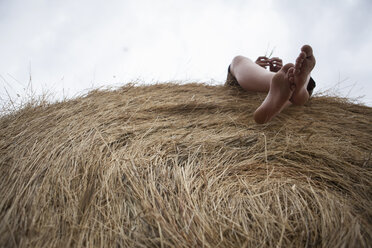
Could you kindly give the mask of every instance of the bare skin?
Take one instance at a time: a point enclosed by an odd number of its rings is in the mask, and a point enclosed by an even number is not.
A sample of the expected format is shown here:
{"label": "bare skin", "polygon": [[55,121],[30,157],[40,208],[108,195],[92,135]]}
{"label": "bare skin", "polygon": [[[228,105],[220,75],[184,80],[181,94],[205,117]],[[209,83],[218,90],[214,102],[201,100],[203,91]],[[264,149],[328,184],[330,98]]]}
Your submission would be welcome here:
{"label": "bare skin", "polygon": [[264,68],[269,67],[269,70],[272,72],[278,72],[282,67],[282,60],[279,58],[278,57],[268,58],[265,56],[259,56],[255,62],[255,63]]}
{"label": "bare skin", "polygon": [[239,84],[243,89],[247,91],[268,92],[270,87],[271,80],[275,73],[267,71],[265,68],[260,66],[248,58],[241,56],[236,56],[232,61],[230,68],[231,74],[235,77]]}
{"label": "bare skin", "polygon": [[296,88],[290,100],[293,104],[298,105],[302,105],[306,103],[309,98],[308,92],[306,88],[310,78],[310,74],[314,67],[316,63],[315,57],[314,57],[312,48],[308,45],[304,45],[301,49],[301,53],[299,55],[296,60],[295,67],[295,73],[294,80]]}
{"label": "bare skin", "polygon": [[[299,56],[297,57],[295,65],[289,63],[282,68],[282,60],[276,57],[270,59],[264,56],[260,57],[254,62],[248,58],[242,56],[238,56],[234,58],[230,66],[230,71],[242,88],[248,91],[265,92],[269,93],[261,105],[256,109],[254,116],[255,121],[260,124],[268,122],[285,108],[293,104],[298,105],[302,105],[310,98],[306,88],[310,78],[310,74],[315,65],[315,58],[312,49],[309,45],[304,45],[301,49]],[[266,70],[267,66],[271,71]]]}
{"label": "bare skin", "polygon": [[295,69],[293,64],[289,63],[282,67],[272,78],[270,85],[270,89],[265,99],[262,103],[257,109],[254,114],[254,120],[259,124],[263,124],[268,122],[275,116],[280,113],[285,106],[288,101],[291,97],[295,88],[294,79],[294,73]]}

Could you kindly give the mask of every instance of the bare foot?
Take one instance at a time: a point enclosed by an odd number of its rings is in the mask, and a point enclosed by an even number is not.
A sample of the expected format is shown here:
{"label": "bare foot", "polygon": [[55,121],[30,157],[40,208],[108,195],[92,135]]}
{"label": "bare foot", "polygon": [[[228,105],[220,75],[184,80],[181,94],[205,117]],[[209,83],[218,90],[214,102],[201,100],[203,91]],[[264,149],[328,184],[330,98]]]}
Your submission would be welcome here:
{"label": "bare foot", "polygon": [[270,83],[270,89],[268,94],[263,102],[257,109],[254,114],[254,119],[258,124],[262,124],[267,122],[271,120],[275,116],[280,113],[283,108],[291,97],[295,88],[294,79],[295,75],[294,74],[295,69],[293,64],[289,63],[282,67],[273,77]]}
{"label": "bare foot", "polygon": [[308,45],[304,45],[301,49],[301,52],[297,58],[295,65],[294,82],[296,86],[295,90],[291,99],[290,100],[293,104],[298,105],[303,105],[308,100],[309,96],[308,92],[306,88],[310,78],[310,74],[314,67],[316,63],[315,57],[313,56],[313,52],[312,47]]}

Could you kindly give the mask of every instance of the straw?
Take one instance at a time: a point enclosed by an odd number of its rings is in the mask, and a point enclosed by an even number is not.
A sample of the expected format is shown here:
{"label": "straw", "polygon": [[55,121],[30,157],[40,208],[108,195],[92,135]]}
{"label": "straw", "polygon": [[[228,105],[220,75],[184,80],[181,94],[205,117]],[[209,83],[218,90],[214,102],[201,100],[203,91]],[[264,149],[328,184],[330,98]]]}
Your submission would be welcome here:
{"label": "straw", "polygon": [[251,115],[264,98],[264,94],[244,92],[237,89],[199,84],[157,84],[149,86],[128,85],[113,91],[93,91],[84,96],[62,102],[33,104],[0,117],[0,247],[369,247],[372,242],[372,171],[371,162],[372,140],[372,109],[337,97],[315,96],[305,106],[288,108],[266,125],[256,125]]}

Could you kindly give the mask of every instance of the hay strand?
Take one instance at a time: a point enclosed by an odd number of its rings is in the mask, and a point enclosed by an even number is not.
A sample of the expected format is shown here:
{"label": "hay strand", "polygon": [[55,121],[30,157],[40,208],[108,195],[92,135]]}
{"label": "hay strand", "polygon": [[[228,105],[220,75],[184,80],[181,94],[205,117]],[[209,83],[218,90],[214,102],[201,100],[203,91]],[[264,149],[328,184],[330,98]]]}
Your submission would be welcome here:
{"label": "hay strand", "polygon": [[256,126],[251,115],[265,95],[240,91],[236,89],[198,84],[159,84],[148,86],[126,86],[114,91],[93,91],[86,95],[72,100],[51,104],[32,105],[0,117],[0,247],[250,247],[368,247],[372,242],[371,176],[372,126],[372,109],[337,97],[315,96],[304,107],[290,107],[268,124]]}

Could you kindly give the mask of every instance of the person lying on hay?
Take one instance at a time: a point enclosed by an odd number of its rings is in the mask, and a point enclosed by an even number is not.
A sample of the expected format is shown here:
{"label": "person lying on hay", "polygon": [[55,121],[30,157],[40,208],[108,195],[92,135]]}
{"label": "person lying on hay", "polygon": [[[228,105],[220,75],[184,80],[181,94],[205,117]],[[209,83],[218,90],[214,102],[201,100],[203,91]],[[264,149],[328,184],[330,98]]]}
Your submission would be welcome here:
{"label": "person lying on hay", "polygon": [[[227,79],[225,85],[230,86],[238,86],[248,91],[265,92],[269,92],[262,103],[256,110],[254,114],[254,119],[257,123],[262,124],[269,122],[275,116],[281,112],[285,108],[292,104],[297,105],[302,105],[306,103],[311,95],[315,87],[315,83],[310,74],[314,67],[316,62],[313,52],[312,47],[308,45],[304,45],[301,49],[301,51],[296,60],[295,64],[289,63],[282,66],[282,59],[275,57],[270,59],[264,56],[259,57],[255,62],[243,56],[235,56],[228,69]],[[266,70],[266,67],[269,67],[270,71]]]}

